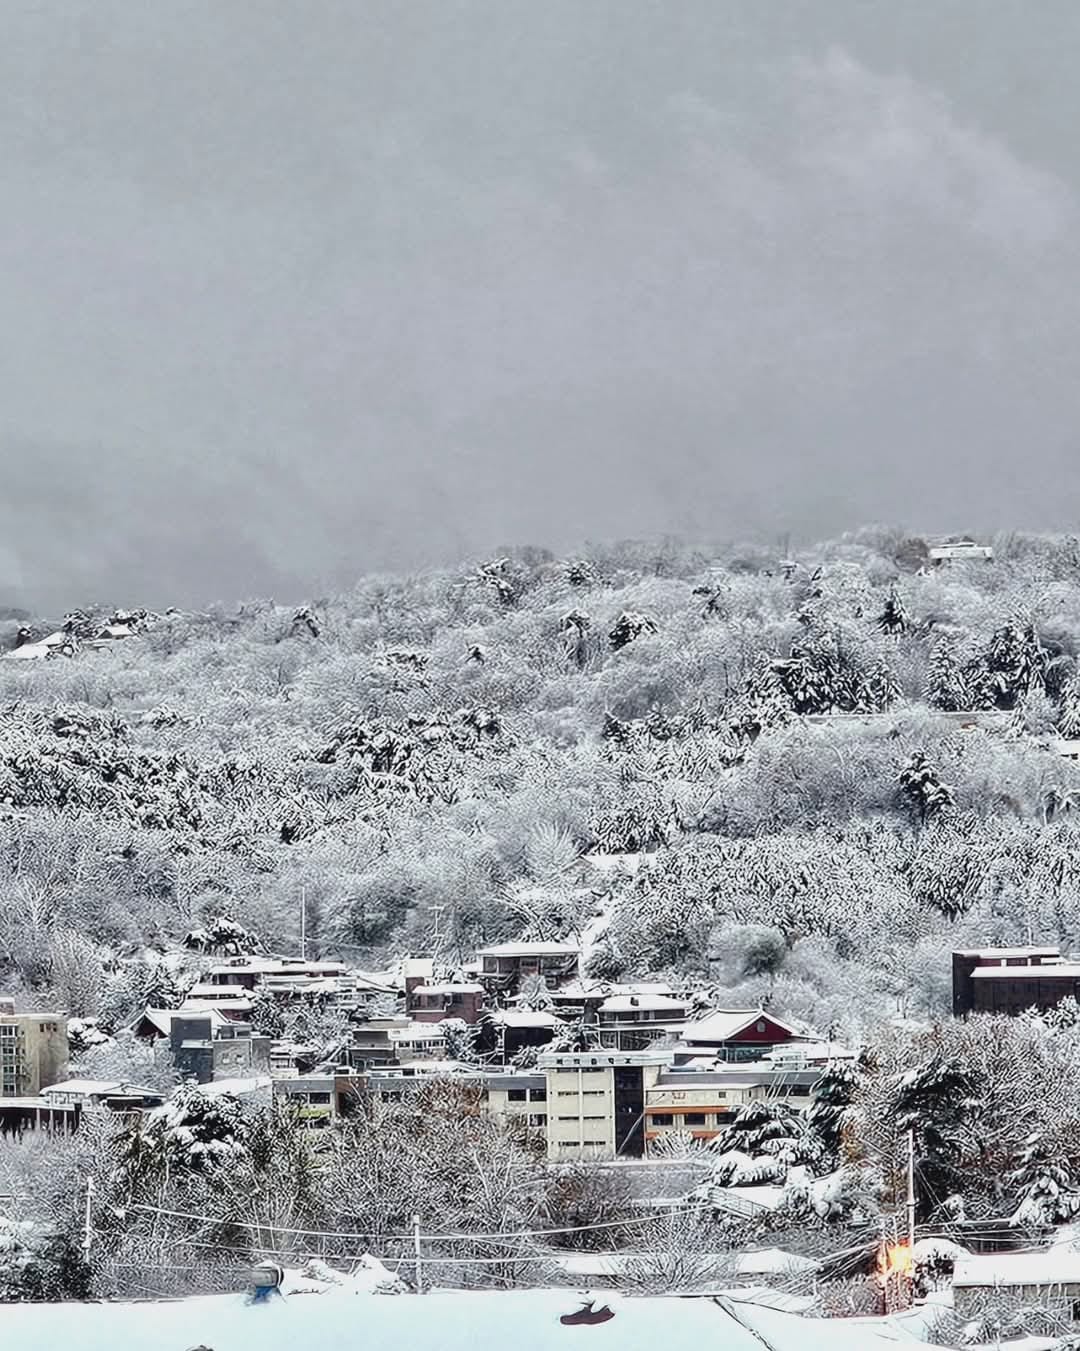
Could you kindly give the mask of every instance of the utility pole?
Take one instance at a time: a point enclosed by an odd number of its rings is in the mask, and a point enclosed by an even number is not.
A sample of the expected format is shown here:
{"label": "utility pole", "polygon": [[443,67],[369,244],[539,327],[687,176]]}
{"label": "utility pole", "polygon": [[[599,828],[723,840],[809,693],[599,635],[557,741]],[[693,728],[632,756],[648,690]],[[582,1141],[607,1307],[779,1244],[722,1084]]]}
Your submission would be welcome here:
{"label": "utility pole", "polygon": [[914,1253],[916,1229],[915,1164],[914,1131],[910,1128],[907,1134],[907,1192],[906,1199],[908,1256],[911,1277],[914,1277]]}
{"label": "utility pole", "polygon": [[93,1240],[92,1217],[92,1205],[94,1190],[94,1182],[92,1174],[86,1177],[86,1190],[84,1224],[84,1232],[82,1242],[83,1257],[88,1259],[90,1254]]}
{"label": "utility pole", "polygon": [[422,1253],[420,1215],[416,1214],[413,1217],[413,1236],[416,1290],[417,1294],[423,1294]]}
{"label": "utility pole", "polygon": [[301,886],[300,897],[300,905],[301,913],[300,918],[301,940],[301,960],[306,961],[307,950],[306,921],[306,888]]}

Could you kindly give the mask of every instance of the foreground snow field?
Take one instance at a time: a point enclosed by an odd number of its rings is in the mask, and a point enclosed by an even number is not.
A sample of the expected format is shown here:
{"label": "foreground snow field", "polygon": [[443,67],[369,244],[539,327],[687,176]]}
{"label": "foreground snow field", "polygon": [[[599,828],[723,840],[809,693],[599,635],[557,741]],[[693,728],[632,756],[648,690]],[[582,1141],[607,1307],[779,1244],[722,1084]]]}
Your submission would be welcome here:
{"label": "foreground snow field", "polygon": [[722,1307],[706,1299],[648,1298],[628,1299],[600,1292],[596,1305],[608,1304],[616,1316],[602,1325],[565,1327],[558,1319],[580,1307],[581,1297],[572,1290],[542,1290],[504,1292],[433,1291],[424,1295],[293,1294],[264,1305],[248,1306],[240,1294],[155,1303],[9,1305],[0,1309],[0,1345],[23,1351],[185,1351],[202,1346],[214,1351],[405,1351],[503,1351],[509,1344],[516,1351],[655,1351],[658,1346],[678,1344],[727,1351],[761,1351],[764,1344],[778,1351],[878,1351],[927,1345],[910,1339],[895,1325],[812,1320],[744,1305]]}

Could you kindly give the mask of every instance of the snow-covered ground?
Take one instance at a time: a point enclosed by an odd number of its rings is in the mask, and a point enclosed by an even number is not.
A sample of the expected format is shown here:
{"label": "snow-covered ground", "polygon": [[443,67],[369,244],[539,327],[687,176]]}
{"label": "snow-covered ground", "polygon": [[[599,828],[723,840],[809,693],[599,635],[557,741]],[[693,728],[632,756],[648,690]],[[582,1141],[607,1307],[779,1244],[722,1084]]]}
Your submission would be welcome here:
{"label": "snow-covered ground", "polygon": [[433,1291],[424,1295],[353,1294],[332,1290],[319,1293],[317,1285],[310,1294],[300,1290],[262,1305],[248,1305],[239,1294],[156,1303],[9,1305],[0,1314],[3,1346],[23,1351],[177,1351],[203,1346],[213,1351],[455,1351],[561,1351],[654,1351],[661,1345],[703,1346],[725,1351],[762,1351],[763,1344],[777,1351],[881,1351],[920,1344],[886,1321],[814,1320],[748,1305],[720,1306],[706,1299],[644,1298],[630,1300],[605,1292],[596,1296],[597,1305],[609,1304],[615,1317],[600,1325],[563,1326],[559,1318],[580,1308],[580,1295],[564,1290],[493,1292]]}

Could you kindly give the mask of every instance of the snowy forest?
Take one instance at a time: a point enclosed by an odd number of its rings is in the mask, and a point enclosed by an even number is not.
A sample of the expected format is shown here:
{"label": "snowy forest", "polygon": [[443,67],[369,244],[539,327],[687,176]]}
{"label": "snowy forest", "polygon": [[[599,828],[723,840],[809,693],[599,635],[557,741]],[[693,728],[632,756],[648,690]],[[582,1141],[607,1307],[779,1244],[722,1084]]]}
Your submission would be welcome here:
{"label": "snowy forest", "polygon": [[[302,897],[308,953],[379,970],[405,954],[430,955],[451,973],[483,944],[520,937],[582,939],[594,978],[663,978],[707,1007],[764,1007],[862,1050],[858,1063],[829,1073],[806,1120],[776,1109],[743,1118],[723,1144],[731,1157],[765,1155],[773,1178],[798,1192],[797,1223],[831,1220],[895,1187],[907,1128],[920,1132],[919,1222],[947,1212],[1059,1222],[1080,1210],[1080,1009],[1041,1018],[949,1020],[952,948],[1042,941],[1080,948],[1080,770],[1060,749],[1080,736],[1080,538],[1013,534],[993,539],[994,560],[931,566],[927,540],[878,527],[815,546],[702,550],[675,542],[614,544],[568,559],[522,547],[460,569],[363,579],[349,592],[295,606],[263,601],[197,612],[138,612],[131,638],[39,661],[0,660],[0,988],[26,1008],[60,1008],[115,1037],[149,1001],[168,1008],[177,971],[159,958],[190,934],[228,920],[276,954],[299,951]],[[312,1146],[272,1115],[249,1121],[226,1103],[197,1105],[182,1094],[140,1133],[82,1131],[53,1169],[40,1167],[40,1142],[8,1147],[0,1189],[25,1190],[74,1243],[79,1175],[92,1166],[125,1220],[108,1255],[112,1268],[176,1250],[159,1208],[222,1216],[221,1248],[246,1261],[252,1234],[227,1227],[227,1198],[248,1218],[400,1237],[422,1189],[444,1188],[448,1225],[498,1230],[621,1213],[596,1180],[561,1174],[530,1190],[535,1158],[506,1128],[442,1101],[420,1139],[408,1103],[386,1108],[381,1130],[340,1140],[315,1194],[303,1152]],[[63,617],[14,615],[1,625],[0,648],[58,627]],[[813,1182],[845,1164],[851,1172],[823,1198]],[[72,633],[106,616],[109,608],[68,619]],[[156,1067],[132,1060],[141,1083]]]}

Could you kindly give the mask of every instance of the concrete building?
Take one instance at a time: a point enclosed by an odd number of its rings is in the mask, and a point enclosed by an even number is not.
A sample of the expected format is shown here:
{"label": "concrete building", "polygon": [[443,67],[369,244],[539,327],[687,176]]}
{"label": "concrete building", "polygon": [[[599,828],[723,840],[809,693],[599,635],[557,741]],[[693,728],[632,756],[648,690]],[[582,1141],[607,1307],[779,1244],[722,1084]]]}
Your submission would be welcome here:
{"label": "concrete building", "polygon": [[1016,1014],[1030,1008],[1049,1009],[1068,996],[1080,998],[1080,964],[1063,960],[1057,946],[1032,946],[1028,947],[956,950],[952,954],[953,1011],[957,1017],[973,1012]]}
{"label": "concrete building", "polygon": [[55,1013],[15,1013],[13,999],[0,1000],[0,1098],[25,1098],[38,1096],[42,1088],[66,1076],[69,1054],[66,1017]]}
{"label": "concrete building", "polygon": [[553,1160],[586,1159],[642,1156],[645,1148],[644,1120],[647,1092],[654,1086],[662,1070],[672,1064],[672,1052],[653,1050],[626,1052],[598,1049],[581,1053],[549,1053],[540,1055],[539,1066],[547,1078],[547,1135],[548,1157]]}
{"label": "concrete building", "polygon": [[170,1045],[176,1069],[182,1076],[203,1084],[220,1079],[230,1079],[266,1075],[270,1069],[271,1038],[252,1035],[251,1024],[216,1021],[207,1014],[194,1013],[188,1014],[181,1011],[170,1021]]}

